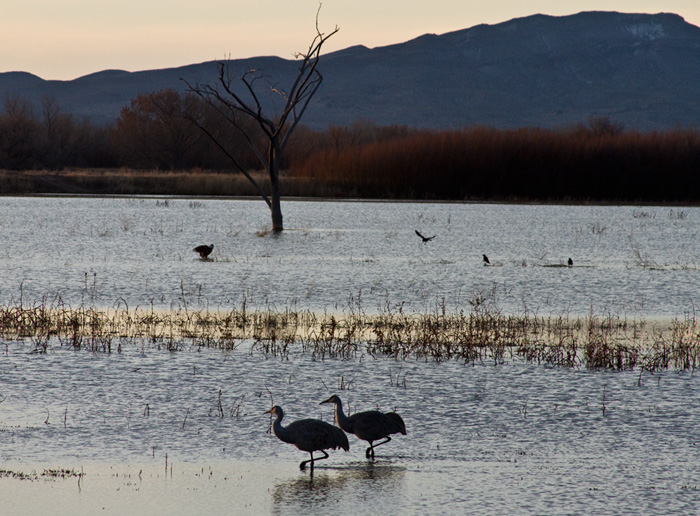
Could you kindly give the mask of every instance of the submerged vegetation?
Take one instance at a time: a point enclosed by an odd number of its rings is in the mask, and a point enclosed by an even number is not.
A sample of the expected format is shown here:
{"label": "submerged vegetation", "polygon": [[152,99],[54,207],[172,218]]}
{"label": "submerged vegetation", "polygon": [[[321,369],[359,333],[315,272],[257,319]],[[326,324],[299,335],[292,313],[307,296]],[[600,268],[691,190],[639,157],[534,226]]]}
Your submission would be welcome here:
{"label": "submerged vegetation", "polygon": [[76,478],[80,481],[85,474],[82,472],[78,472],[73,469],[61,468],[56,468],[52,469],[45,469],[40,473],[35,470],[28,472],[0,469],[0,478],[11,478],[21,480],[32,481],[32,482],[40,480],[48,481],[52,480],[72,478]]}
{"label": "submerged vegetation", "polygon": [[352,359],[364,356],[441,361],[454,360],[466,363],[502,363],[510,359],[554,366],[595,369],[655,371],[670,368],[693,371],[700,366],[700,324],[693,318],[672,321],[666,325],[655,325],[642,320],[629,320],[615,316],[574,318],[566,316],[505,315],[477,295],[468,311],[448,312],[443,304],[426,313],[406,313],[401,305],[387,306],[375,314],[367,314],[357,300],[346,312],[336,314],[294,310],[250,309],[245,305],[225,311],[192,310],[185,307],[172,311],[132,309],[122,303],[107,311],[84,305],[72,309],[59,301],[25,306],[21,304],[0,306],[0,336],[7,347],[12,340],[31,340],[35,353],[46,353],[54,345],[105,353],[120,352],[128,345],[176,351],[188,346],[233,350],[243,342],[250,343],[250,352],[283,359],[300,354],[319,360],[330,358]]}

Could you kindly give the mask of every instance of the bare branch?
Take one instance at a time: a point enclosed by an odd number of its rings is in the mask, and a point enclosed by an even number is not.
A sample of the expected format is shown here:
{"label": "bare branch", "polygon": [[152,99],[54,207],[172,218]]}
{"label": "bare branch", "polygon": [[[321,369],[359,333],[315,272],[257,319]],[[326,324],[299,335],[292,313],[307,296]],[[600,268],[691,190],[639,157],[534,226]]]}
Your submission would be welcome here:
{"label": "bare branch", "polygon": [[[242,74],[240,80],[243,84],[243,95],[240,88],[235,89],[230,69],[225,62],[218,63],[218,86],[204,85],[191,85],[185,81],[190,91],[196,94],[221,114],[229,124],[241,132],[249,146],[269,175],[270,183],[270,198],[263,194],[261,189],[253,180],[233,154],[211,130],[196,122],[198,126],[255,186],[272,210],[273,229],[282,230],[282,218],[279,206],[279,170],[282,154],[292,133],[299,123],[315,94],[323,81],[323,77],[317,68],[322,47],[329,38],[339,31],[338,27],[328,34],[320,32],[318,21],[321,5],[319,4],[315,22],[316,33],[306,53],[297,53],[295,57],[301,60],[295,77],[290,88],[286,90],[276,85],[269,84],[268,92],[282,99],[284,104],[280,113],[272,118],[265,115],[260,95],[259,82],[267,79],[264,73],[253,67]],[[254,122],[267,140],[267,151],[263,153],[249,130],[240,123],[239,116]]]}
{"label": "bare branch", "polygon": [[261,196],[268,206],[271,206],[271,202],[268,196],[251,175],[234,155],[221,143],[220,139],[214,135],[202,124],[197,119],[189,118],[191,122],[203,132],[230,160],[236,167],[251,183]]}

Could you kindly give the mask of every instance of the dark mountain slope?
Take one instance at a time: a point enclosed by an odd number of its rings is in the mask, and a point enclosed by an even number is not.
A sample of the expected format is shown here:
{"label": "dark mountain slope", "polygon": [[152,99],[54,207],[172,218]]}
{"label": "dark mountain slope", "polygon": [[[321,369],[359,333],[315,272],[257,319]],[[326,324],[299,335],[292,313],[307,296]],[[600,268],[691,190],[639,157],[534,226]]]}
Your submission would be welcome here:
{"label": "dark mountain slope", "polygon": [[[700,29],[674,14],[626,14],[611,12],[586,12],[564,17],[537,15],[493,25],[482,25],[442,35],[426,35],[401,44],[371,49],[359,46],[321,56],[321,67],[325,80],[304,119],[305,124],[322,129],[332,124],[345,125],[363,118],[381,124],[401,124],[437,128],[450,128],[478,124],[500,127],[567,125],[587,120],[590,116],[606,116],[631,128],[648,129],[700,125]],[[100,121],[114,120],[122,107],[139,94],[165,88],[186,89],[181,77],[193,82],[216,82],[216,64],[211,62],[175,68],[131,73],[113,70],[100,72],[71,81],[45,81],[29,74],[16,72],[0,74],[0,97],[12,91],[36,100],[51,94],[65,110]],[[250,68],[263,69],[271,84],[286,85],[295,72],[296,62],[274,57],[261,57],[229,62],[239,75]]]}

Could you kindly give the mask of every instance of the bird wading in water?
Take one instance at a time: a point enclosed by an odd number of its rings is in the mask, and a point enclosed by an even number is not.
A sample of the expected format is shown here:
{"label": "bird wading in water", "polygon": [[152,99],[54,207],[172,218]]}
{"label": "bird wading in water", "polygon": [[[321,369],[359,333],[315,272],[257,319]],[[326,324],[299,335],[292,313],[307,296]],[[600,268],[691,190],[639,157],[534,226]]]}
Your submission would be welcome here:
{"label": "bird wading in water", "polygon": [[206,260],[213,250],[214,246],[214,243],[209,246],[205,245],[201,245],[194,248],[193,247],[193,251],[199,253],[200,256],[202,260]]}
{"label": "bird wading in water", "polygon": [[[330,456],[324,450],[341,448],[348,452],[349,444],[346,434],[340,429],[319,419],[304,419],[292,422],[286,427],[280,424],[285,414],[280,406],[274,406],[267,412],[277,417],[273,423],[273,431],[280,440],[294,445],[299,449],[310,453],[311,459],[300,462],[300,469],[304,470],[307,463],[311,463],[310,469],[313,473],[314,461],[325,459]],[[325,456],[314,458],[313,451],[320,451]]]}
{"label": "bird wading in water", "polygon": [[[331,403],[335,404],[335,420],[339,427],[346,432],[351,433],[363,440],[368,441],[370,445],[366,451],[366,457],[373,459],[375,458],[374,448],[391,441],[390,434],[400,433],[406,436],[406,429],[405,424],[400,415],[394,412],[384,413],[377,411],[371,411],[359,412],[346,417],[343,411],[342,402],[336,394],[327,399],[320,404]],[[373,444],[375,440],[386,439],[376,444]]]}

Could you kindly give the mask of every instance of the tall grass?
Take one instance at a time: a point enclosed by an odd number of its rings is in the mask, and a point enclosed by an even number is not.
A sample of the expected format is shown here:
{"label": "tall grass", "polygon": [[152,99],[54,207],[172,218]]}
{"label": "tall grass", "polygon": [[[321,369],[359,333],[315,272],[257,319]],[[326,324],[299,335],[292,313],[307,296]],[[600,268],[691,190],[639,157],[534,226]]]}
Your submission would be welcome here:
{"label": "tall grass", "polygon": [[568,130],[550,130],[531,128],[507,130],[479,127],[453,131],[418,131],[388,140],[321,149],[291,167],[290,175],[327,185],[330,191],[372,197],[378,196],[404,198],[609,201],[696,202],[700,179],[700,132],[693,130],[679,130],[646,133],[606,129],[605,123],[591,127],[582,126]]}
{"label": "tall grass", "polygon": [[700,366],[700,326],[694,319],[674,320],[667,326],[652,326],[641,320],[629,320],[611,316],[601,317],[591,314],[583,319],[564,316],[505,315],[492,306],[475,301],[469,310],[448,311],[442,303],[425,313],[406,313],[401,305],[386,306],[377,314],[367,315],[358,301],[341,314],[318,313],[297,310],[249,309],[244,302],[240,307],[220,311],[181,309],[170,311],[131,309],[123,303],[117,303],[112,309],[102,310],[83,305],[72,309],[56,299],[27,306],[20,304],[0,306],[0,337],[8,344],[14,340],[30,340],[35,353],[45,353],[54,345],[105,353],[120,352],[127,345],[176,351],[189,346],[230,350],[247,341],[250,352],[287,359],[291,353],[307,354],[318,360],[329,358],[353,359],[363,355],[434,361],[456,360],[465,363],[501,363],[514,360],[565,367],[596,369],[653,371],[670,368],[693,371]]}

